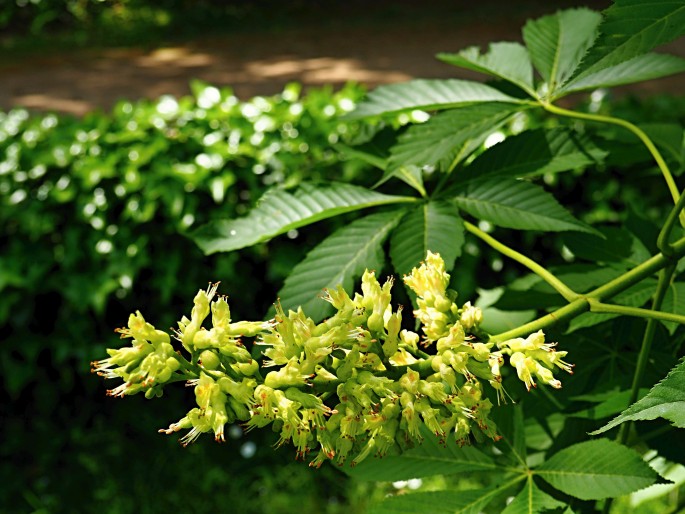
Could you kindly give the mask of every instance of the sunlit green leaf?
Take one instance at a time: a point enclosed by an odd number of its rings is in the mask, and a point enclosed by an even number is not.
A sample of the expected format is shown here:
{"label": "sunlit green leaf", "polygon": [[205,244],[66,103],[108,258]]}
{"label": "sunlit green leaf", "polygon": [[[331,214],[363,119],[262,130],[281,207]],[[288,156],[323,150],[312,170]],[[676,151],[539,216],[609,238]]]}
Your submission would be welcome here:
{"label": "sunlit green leaf", "polygon": [[299,305],[317,322],[330,314],[333,308],[320,297],[324,289],[337,287],[340,283],[351,295],[353,288],[354,280],[361,276],[365,269],[373,269],[380,273],[384,263],[383,242],[405,213],[404,209],[373,214],[359,219],[333,233],[308,253],[305,259],[293,268],[278,296],[284,309],[296,310]]}
{"label": "sunlit green leaf", "polygon": [[451,270],[454,264],[455,259],[460,255],[464,241],[464,229],[462,220],[455,206],[447,202],[431,201],[419,206],[408,213],[393,232],[390,241],[390,255],[396,273],[401,276],[410,272],[412,268],[417,267],[426,257],[428,251],[439,253],[445,262],[446,269]]}
{"label": "sunlit green leaf", "polygon": [[532,476],[529,476],[522,491],[515,496],[513,500],[502,512],[502,514],[536,514],[547,510],[560,508],[565,506],[565,503],[557,500],[540,489],[535,483]]}
{"label": "sunlit green leaf", "polygon": [[456,54],[444,53],[437,54],[439,59],[452,65],[494,76],[508,81],[516,85],[531,95],[535,96],[533,84],[533,70],[530,57],[527,50],[523,45],[513,42],[490,43],[487,53],[481,54],[479,47],[470,47]]}
{"label": "sunlit green leaf", "polygon": [[415,201],[415,198],[386,195],[361,187],[339,183],[315,184],[303,184],[293,193],[280,189],[273,189],[263,195],[253,210],[245,217],[232,220],[216,220],[201,227],[193,233],[192,237],[206,254],[231,251],[263,242],[294,229],[340,214],[375,206]]}
{"label": "sunlit green leaf", "polygon": [[368,97],[349,117],[357,118],[382,114],[388,114],[417,109],[424,110],[438,110],[490,102],[519,103],[518,99],[505,94],[494,88],[477,82],[453,79],[440,80],[436,79],[419,79],[403,83],[381,86],[369,93]]}
{"label": "sunlit green leaf", "polygon": [[488,221],[499,226],[523,230],[564,231],[571,230],[594,233],[594,229],[575,218],[555,200],[553,196],[540,187],[526,181],[510,180],[496,180],[492,179],[468,185],[463,192],[453,197],[453,201],[462,209],[477,218]]}
{"label": "sunlit green leaf", "polygon": [[597,28],[602,19],[599,13],[583,8],[560,11],[555,14],[534,20],[528,21],[523,30],[523,37],[534,65],[548,85],[548,94],[551,94],[570,77],[597,36]]}
{"label": "sunlit green leaf", "polygon": [[657,474],[635,451],[607,439],[600,439],[580,443],[570,446],[558,452],[536,469],[536,474],[558,490],[575,497],[585,500],[601,499],[624,495],[651,485],[657,480]]}
{"label": "sunlit green leaf", "polygon": [[676,74],[685,71],[685,59],[678,57],[664,54],[648,53],[600,70],[590,74],[586,74],[562,88],[561,93],[565,94],[585,90],[629,84]]}
{"label": "sunlit green leaf", "polygon": [[398,142],[391,150],[388,169],[392,170],[409,165],[425,165],[438,166],[443,170],[450,170],[482,143],[484,139],[511,116],[519,107],[515,105],[502,103],[490,103],[482,105],[466,107],[438,114],[424,123],[411,126],[406,132],[399,137]]}
{"label": "sunlit green leaf", "polygon": [[607,153],[597,147],[586,137],[563,128],[549,130],[541,129],[524,132],[518,135],[509,137],[502,142],[490,148],[477,157],[474,161],[463,169],[454,173],[450,180],[451,184],[442,194],[447,195],[455,192],[467,182],[488,178],[516,178],[537,176],[582,168],[600,162]]}
{"label": "sunlit green leaf", "polygon": [[579,66],[570,84],[584,79],[588,76],[648,52],[658,46],[669,42],[685,34],[685,4],[678,0],[615,0],[612,6],[603,13],[604,19],[599,28],[600,35]]}

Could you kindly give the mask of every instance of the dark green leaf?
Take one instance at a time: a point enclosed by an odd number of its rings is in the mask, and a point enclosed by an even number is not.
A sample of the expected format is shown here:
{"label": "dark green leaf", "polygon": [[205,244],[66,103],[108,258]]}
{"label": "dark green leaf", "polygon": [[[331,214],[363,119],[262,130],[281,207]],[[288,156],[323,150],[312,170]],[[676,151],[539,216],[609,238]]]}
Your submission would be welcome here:
{"label": "dark green leaf", "polygon": [[463,192],[454,197],[453,201],[462,209],[477,218],[488,221],[499,226],[523,230],[562,231],[571,230],[594,233],[594,229],[575,218],[555,200],[553,196],[546,192],[541,187],[525,181],[513,180],[496,180],[492,179],[468,185]]}
{"label": "dark green leaf", "polygon": [[621,63],[648,52],[658,46],[669,42],[685,34],[685,4],[679,0],[616,0],[612,6],[603,13],[605,19],[599,27],[600,35],[576,71],[572,83],[583,79],[594,73]]}
{"label": "dark green leaf", "polygon": [[443,194],[456,193],[466,182],[488,178],[513,178],[530,177],[582,168],[602,160],[606,152],[598,148],[586,137],[563,128],[549,129],[539,129],[525,132],[508,138],[479,155],[471,164],[453,175],[451,179],[453,183]]}
{"label": "dark green leaf", "polygon": [[439,491],[423,492],[393,496],[385,499],[369,509],[369,514],[478,514],[493,499],[494,495],[499,493],[498,489],[486,489],[459,491]]}
{"label": "dark green leaf", "polygon": [[215,220],[201,227],[192,234],[193,238],[206,254],[231,251],[263,242],[294,229],[340,214],[374,206],[415,201],[415,198],[386,195],[360,187],[339,183],[318,184],[320,185],[303,184],[292,194],[282,189],[272,189],[262,196],[253,210],[245,217],[232,220]]}
{"label": "dark green leaf", "polygon": [[646,396],[631,406],[620,415],[599,430],[595,431],[592,435],[602,433],[626,421],[651,420],[658,418],[663,418],[669,421],[676,427],[685,429],[685,360],[683,360],[660,382],[654,386]]}
{"label": "dark green leaf", "polygon": [[438,110],[464,106],[471,104],[493,102],[500,102],[519,103],[517,99],[505,94],[494,88],[477,82],[453,79],[442,80],[434,79],[419,79],[404,83],[381,86],[369,93],[367,100],[360,104],[350,117],[357,118],[382,114],[388,114],[417,109],[426,110]]}
{"label": "dark green leaf", "polygon": [[665,152],[664,157],[682,165],[685,159],[685,131],[682,124],[670,123],[644,123],[639,126],[660,149]]}
{"label": "dark green leaf", "polygon": [[597,27],[602,19],[600,14],[584,8],[563,11],[528,22],[523,29],[523,36],[535,67],[548,85],[548,94],[553,95],[554,91],[570,77],[597,36]]}
{"label": "dark green leaf", "polygon": [[[632,391],[628,390],[622,391],[614,391],[600,395],[585,395],[573,398],[574,401],[597,401],[597,405],[569,414],[570,416],[575,417],[586,418],[596,420],[603,419],[616,414],[625,409],[628,405]],[[598,400],[593,400],[594,396]]]}
{"label": "dark green leaf", "polygon": [[501,439],[496,443],[496,447],[506,456],[508,457],[512,465],[523,469],[527,469],[526,460],[527,455],[526,448],[525,431],[523,421],[523,412],[520,405],[505,405],[493,410],[492,414],[492,418],[497,427],[497,432]]}
{"label": "dark green leaf", "polygon": [[423,181],[423,175],[421,170],[418,166],[412,165],[408,165],[404,166],[401,166],[395,169],[386,169],[383,176],[374,186],[374,188],[378,187],[391,178],[395,177],[401,180],[419,192],[422,196],[426,197],[426,193]]}
{"label": "dark green leaf", "polygon": [[576,444],[562,450],[554,455],[536,470],[537,474],[555,488],[569,495],[585,500],[594,500],[625,495],[653,484],[657,478],[656,472],[634,451],[615,442],[605,439],[599,439]]}
{"label": "dark green leaf", "polygon": [[387,456],[382,459],[366,459],[355,467],[345,466],[344,471],[357,479],[377,481],[377,480],[392,481],[431,476],[439,474],[452,474],[464,472],[486,471],[493,472],[498,471],[498,467],[489,456],[472,446],[459,446],[452,440],[448,440],[446,445],[427,429],[422,426],[423,443],[416,447],[398,456]]}
{"label": "dark green leaf", "polygon": [[639,239],[626,230],[618,227],[605,226],[596,228],[604,237],[588,234],[569,233],[562,237],[567,248],[578,258],[601,263],[618,263],[627,268],[640,264],[651,256]]}
{"label": "dark green leaf", "polygon": [[540,489],[534,482],[532,476],[529,476],[523,489],[502,512],[502,514],[536,514],[547,510],[560,508],[565,506],[565,503],[557,500]]}
{"label": "dark green leaf", "polygon": [[384,171],[387,167],[387,159],[363,150],[359,147],[351,147],[340,143],[332,146],[347,158],[358,159]]}
{"label": "dark green leaf", "polygon": [[348,158],[355,158],[363,161],[384,171],[384,173],[380,180],[374,185],[374,189],[378,187],[391,178],[396,177],[398,178],[419,192],[422,196],[426,195],[421,169],[415,166],[403,166],[394,170],[388,169],[388,159],[361,149],[361,147],[354,148],[340,144],[334,147]]}
{"label": "dark green leaf", "polygon": [[427,165],[439,166],[442,170],[450,170],[481,144],[486,137],[509,118],[520,107],[512,104],[494,103],[467,107],[438,114],[424,123],[411,126],[405,133],[400,136],[398,142],[391,150],[388,169],[393,170],[403,166],[412,165],[422,166]]}
{"label": "dark green leaf", "polygon": [[373,269],[380,273],[384,263],[383,242],[405,213],[404,209],[373,214],[357,220],[333,233],[308,253],[305,259],[293,268],[278,296],[284,309],[296,309],[301,305],[307,315],[318,321],[330,314],[332,307],[319,297],[325,288],[334,288],[341,283],[348,292],[352,293],[354,280],[361,276],[365,269]]}
{"label": "dark green leaf", "polygon": [[652,53],[648,53],[600,70],[573,81],[561,89],[560,94],[567,94],[578,91],[629,84],[664,77],[685,71],[685,59],[669,55]]}
{"label": "dark green leaf", "polygon": [[390,254],[396,274],[403,275],[409,273],[411,269],[418,266],[426,257],[427,252],[439,253],[445,262],[446,270],[451,270],[457,257],[461,254],[462,246],[464,242],[464,231],[463,222],[455,206],[447,202],[431,201],[411,210],[402,220],[399,225],[392,233],[390,243]]}
{"label": "dark green leaf", "polygon": [[527,49],[519,43],[509,42],[490,43],[487,53],[481,55],[479,47],[470,47],[455,54],[441,53],[437,56],[440,60],[459,67],[487,74],[513,83],[532,96],[535,96],[533,81],[533,69]]}
{"label": "dark green leaf", "polygon": [[[685,315],[685,283],[681,282],[670,283],[662,304],[661,310],[665,312],[681,315]],[[667,328],[670,334],[673,335],[679,324],[674,322],[662,321]]]}

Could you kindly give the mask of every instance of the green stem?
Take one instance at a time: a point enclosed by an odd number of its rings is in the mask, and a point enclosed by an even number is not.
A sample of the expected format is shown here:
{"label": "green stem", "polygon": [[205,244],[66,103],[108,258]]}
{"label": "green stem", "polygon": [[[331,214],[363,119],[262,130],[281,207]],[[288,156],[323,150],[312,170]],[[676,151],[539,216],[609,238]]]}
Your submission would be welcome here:
{"label": "green stem", "polygon": [[681,195],[678,201],[674,207],[670,212],[659,234],[657,241],[657,247],[662,253],[668,256],[672,255],[672,246],[669,242],[671,233],[676,221],[685,207],[685,195]]}
{"label": "green stem", "polygon": [[[677,204],[680,198],[680,193],[672,174],[669,168],[661,154],[649,137],[637,126],[623,119],[602,115],[578,112],[562,108],[554,105],[550,103],[542,102],[541,106],[549,112],[558,115],[602,123],[607,123],[617,125],[625,128],[638,137],[648,150],[654,159],[662,174],[668,187],[674,202]],[[685,213],[680,213],[680,219],[681,223],[685,228]]]}
{"label": "green stem", "polygon": [[[651,318],[647,323],[633,379],[628,405],[631,405],[637,401],[639,394],[639,389],[646,367],[657,323],[657,319]],[[661,309],[662,303],[671,281],[676,266],[672,264],[660,271],[657,289],[652,304],[652,310],[657,311]],[[623,444],[627,443],[630,423],[626,423],[621,426],[618,436],[618,440]]]}
{"label": "green stem", "polygon": [[624,315],[643,318],[675,322],[681,324],[685,324],[685,316],[646,309],[631,307],[620,305],[602,303],[589,297],[588,301],[590,305],[590,311],[597,313],[606,313]]}
{"label": "green stem", "polygon": [[489,341],[494,343],[501,342],[518,337],[526,336],[534,332],[545,328],[563,320],[574,317],[590,309],[590,304],[592,299],[600,301],[605,299],[609,299],[635,284],[672,264],[685,254],[685,238],[682,238],[672,245],[673,254],[668,257],[660,253],[613,280],[578,298],[567,305],[553,312],[519,327],[490,337]]}
{"label": "green stem", "polygon": [[489,342],[494,343],[500,343],[515,338],[529,335],[533,333],[567,319],[573,318],[586,311],[589,310],[589,304],[585,298],[579,298],[571,303],[537,319],[514,329],[494,335],[489,338]]}
{"label": "green stem", "polygon": [[465,221],[464,224],[466,230],[478,237],[500,253],[525,266],[543,279],[559,293],[566,300],[571,302],[577,299],[579,295],[576,293],[560,280],[545,268],[529,258],[498,241],[474,225]]}

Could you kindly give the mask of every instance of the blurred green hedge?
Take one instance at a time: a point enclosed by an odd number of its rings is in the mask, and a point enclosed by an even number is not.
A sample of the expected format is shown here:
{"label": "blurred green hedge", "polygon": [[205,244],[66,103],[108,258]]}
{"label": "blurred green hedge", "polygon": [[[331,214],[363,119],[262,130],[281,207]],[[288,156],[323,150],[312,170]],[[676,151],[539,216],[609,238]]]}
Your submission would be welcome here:
{"label": "blurred green hedge", "polygon": [[[197,513],[218,510],[228,499],[218,491],[244,490],[254,495],[267,494],[285,478],[303,482],[302,496],[290,498],[294,505],[311,504],[311,511],[338,511],[320,503],[324,497],[345,498],[341,491],[319,492],[340,479],[336,476],[314,487],[306,465],[285,474],[273,466],[274,459],[290,459],[290,455],[274,455],[267,436],[256,434],[250,440],[258,451],[250,460],[251,474],[240,470],[248,461],[238,455],[248,440],[239,433],[227,446],[203,445],[182,452],[173,439],[157,435],[155,430],[179,416],[178,402],[152,402],[144,409],[134,401],[119,405],[105,398],[103,385],[89,375],[89,361],[103,357],[105,347],[114,345],[112,329],[125,323],[129,313],[139,308],[153,324],[167,328],[190,309],[195,292],[210,281],[222,280],[221,292],[230,295],[236,318],[262,319],[288,271],[320,237],[315,233],[293,234],[276,244],[236,254],[205,257],[185,233],[211,218],[242,214],[270,185],[295,183],[304,178],[364,181],[365,163],[344,159],[331,145],[357,133],[359,126],[339,121],[339,116],[353,109],[364,90],[352,84],[337,92],[323,88],[302,94],[298,85],[290,85],[279,95],[240,102],[231,91],[195,82],[192,97],[118,103],[111,114],[94,112],[81,119],[49,114],[35,116],[20,108],[0,115],[0,331],[1,416],[5,433],[0,451],[0,504],[17,512],[150,512],[163,512],[184,507]],[[285,502],[271,494],[255,512],[280,511],[269,502]],[[191,509],[193,489],[213,498]],[[167,480],[170,490],[138,499],[146,486],[155,492]],[[212,478],[201,477],[194,471],[204,464]],[[258,475],[273,485],[256,487],[253,482]]]}

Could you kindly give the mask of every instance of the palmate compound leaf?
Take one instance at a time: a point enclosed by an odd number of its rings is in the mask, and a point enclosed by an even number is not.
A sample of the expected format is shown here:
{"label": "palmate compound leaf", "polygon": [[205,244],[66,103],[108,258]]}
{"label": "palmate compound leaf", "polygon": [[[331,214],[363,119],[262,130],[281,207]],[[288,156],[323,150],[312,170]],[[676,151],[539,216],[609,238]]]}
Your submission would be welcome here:
{"label": "palmate compound leaf", "polygon": [[565,231],[569,230],[596,233],[594,229],[574,217],[556,201],[554,197],[539,186],[523,180],[502,180],[490,179],[469,184],[452,199],[460,208],[478,219],[488,221],[498,226],[522,230]]}
{"label": "palmate compound leaf", "polygon": [[437,166],[446,171],[450,170],[479,146],[487,136],[508,120],[511,115],[520,110],[520,105],[494,102],[486,104],[465,107],[438,114],[424,123],[411,126],[407,131],[400,136],[396,145],[391,148],[388,169],[392,170],[409,165],[426,166],[424,165]]}
{"label": "palmate compound leaf", "polygon": [[625,495],[653,484],[657,479],[657,474],[635,451],[607,439],[598,439],[572,445],[555,454],[535,470],[536,474],[555,488],[565,493],[583,500],[595,500]]}
{"label": "palmate compound leaf", "polygon": [[599,28],[600,35],[577,69],[568,86],[602,70],[624,62],[646,53],[658,46],[669,42],[685,34],[685,4],[680,0],[615,0],[612,6],[603,13],[604,19]]}
{"label": "palmate compound leaf", "polygon": [[541,490],[535,483],[532,476],[528,476],[524,487],[507,506],[502,512],[502,514],[537,514],[546,510],[562,508],[565,504]]}
{"label": "palmate compound leaf", "polygon": [[355,467],[346,466],[342,469],[349,475],[360,480],[377,481],[394,481],[431,476],[441,474],[449,475],[457,473],[483,471],[490,473],[507,470],[499,468],[492,458],[473,446],[459,446],[452,438],[444,444],[422,424],[421,429],[424,439],[421,444],[398,455],[389,455],[382,458],[366,459]]}
{"label": "palmate compound leaf", "polygon": [[559,91],[559,96],[575,92],[605,87],[611,87],[654,79],[680,73],[685,71],[685,59],[667,54],[648,53],[633,58],[629,60],[584,76],[571,82]]}
{"label": "palmate compound leaf", "polygon": [[294,267],[278,294],[281,303],[286,313],[289,309],[296,310],[300,305],[309,317],[318,322],[332,312],[332,306],[320,298],[324,288],[335,288],[340,284],[351,294],[354,280],[361,276],[365,269],[372,269],[379,273],[384,264],[383,242],[405,213],[404,209],[372,214],[357,220],[333,233],[308,253],[304,260]]}
{"label": "palmate compound leaf", "polygon": [[513,42],[500,42],[490,44],[487,53],[481,54],[478,47],[470,47],[455,54],[449,53],[441,53],[437,55],[438,59],[455,66],[487,74],[513,83],[531,96],[536,97],[533,80],[533,69],[528,51],[523,45]]}
{"label": "palmate compound leaf", "polygon": [[359,105],[348,117],[355,118],[396,113],[409,110],[438,110],[462,107],[466,105],[493,102],[520,103],[520,100],[505,94],[494,88],[478,82],[454,79],[418,79],[403,83],[381,86],[369,93],[368,98]]}
{"label": "palmate compound leaf", "polygon": [[485,151],[470,164],[452,175],[449,186],[442,191],[441,196],[455,195],[467,182],[489,178],[511,178],[532,177],[582,168],[602,161],[607,152],[599,148],[587,137],[564,128],[533,130],[509,137]]}
{"label": "palmate compound leaf", "polygon": [[407,213],[398,226],[392,233],[390,241],[390,256],[396,273],[401,276],[408,273],[425,259],[428,251],[439,253],[445,262],[446,270],[451,270],[457,257],[461,254],[464,238],[464,231],[463,222],[456,207],[448,202],[442,201],[431,201],[418,206]]}
{"label": "palmate compound leaf", "polygon": [[584,8],[561,11],[535,20],[528,21],[523,30],[523,37],[535,67],[547,84],[548,95],[553,96],[554,91],[570,77],[597,36],[597,28],[602,18],[599,13]]}
{"label": "palmate compound leaf", "polygon": [[245,217],[232,220],[215,220],[197,229],[191,236],[206,254],[231,251],[263,242],[294,229],[340,214],[375,206],[416,201],[416,198],[386,195],[362,187],[332,182],[319,184],[303,184],[293,193],[280,189],[271,189],[261,197],[257,204]]}
{"label": "palmate compound leaf", "polygon": [[671,370],[663,380],[654,386],[646,396],[626,409],[617,417],[598,430],[592,433],[593,435],[605,432],[627,421],[650,420],[658,418],[663,418],[669,421],[676,427],[685,429],[685,360],[681,360],[679,364]]}

